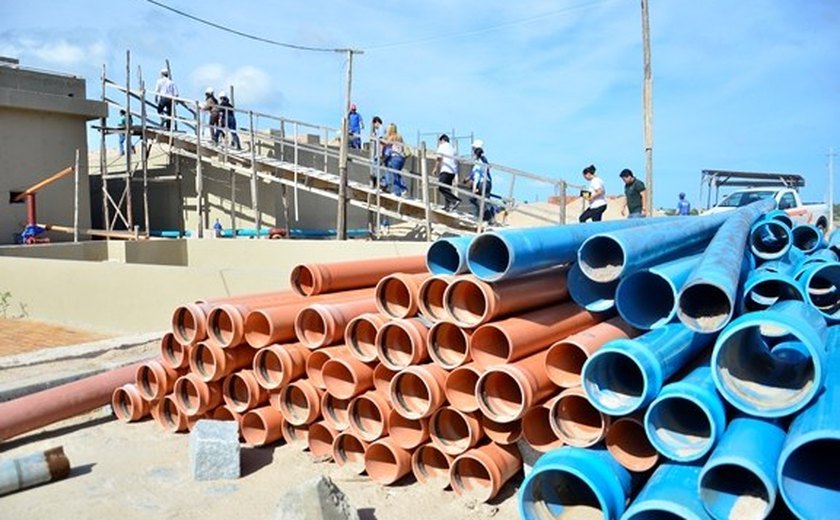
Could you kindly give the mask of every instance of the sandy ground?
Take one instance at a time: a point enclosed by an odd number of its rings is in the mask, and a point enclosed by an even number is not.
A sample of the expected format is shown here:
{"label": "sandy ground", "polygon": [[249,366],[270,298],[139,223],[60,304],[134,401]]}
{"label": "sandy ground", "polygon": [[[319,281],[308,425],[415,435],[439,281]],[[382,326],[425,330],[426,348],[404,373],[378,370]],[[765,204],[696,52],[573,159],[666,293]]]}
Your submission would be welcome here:
{"label": "sandy ground", "polygon": [[0,356],[23,353],[47,347],[63,346],[104,339],[108,336],[99,333],[81,330],[76,328],[46,323],[40,321],[18,318],[13,319],[0,317]]}
{"label": "sandy ground", "polygon": [[[329,476],[348,497],[363,519],[516,518],[516,490],[522,478],[521,471],[491,504],[482,504],[460,498],[450,491],[441,491],[419,484],[410,475],[393,486],[384,487],[374,483],[364,476],[350,475],[332,463],[313,462],[308,454],[292,446],[278,445],[261,448],[241,448],[242,478],[230,481],[196,482],[190,475],[188,452],[188,434],[167,434],[150,420],[128,425],[112,418],[110,407],[104,407],[91,413],[0,443],[0,458],[5,459],[63,446],[73,468],[69,479],[43,485],[0,498],[0,519],[220,519],[245,518],[253,520],[274,518],[278,502],[286,490],[305,480],[323,474]],[[66,367],[68,360],[15,369],[15,377],[33,377]],[[137,352],[126,352],[125,356],[137,356]],[[118,355],[110,352],[108,360]]]}

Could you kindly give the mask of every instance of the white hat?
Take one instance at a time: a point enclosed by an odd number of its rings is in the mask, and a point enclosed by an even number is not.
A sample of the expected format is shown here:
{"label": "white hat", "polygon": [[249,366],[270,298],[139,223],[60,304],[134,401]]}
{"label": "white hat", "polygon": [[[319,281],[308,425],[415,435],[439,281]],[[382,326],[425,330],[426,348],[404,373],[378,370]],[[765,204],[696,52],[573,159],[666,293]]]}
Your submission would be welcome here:
{"label": "white hat", "polygon": [[168,76],[169,72],[170,71],[166,68],[162,68],[160,72],[161,75]]}
{"label": "white hat", "polygon": [[476,139],[472,144],[472,148],[476,149],[479,148],[483,149],[484,145],[484,144],[483,140],[479,139]]}
{"label": "white hat", "polygon": [[226,98],[229,96],[227,96],[225,91],[221,91],[219,95],[220,98]]}
{"label": "white hat", "polygon": [[207,87],[206,91],[205,89],[205,94],[213,95],[214,91],[212,87]]}

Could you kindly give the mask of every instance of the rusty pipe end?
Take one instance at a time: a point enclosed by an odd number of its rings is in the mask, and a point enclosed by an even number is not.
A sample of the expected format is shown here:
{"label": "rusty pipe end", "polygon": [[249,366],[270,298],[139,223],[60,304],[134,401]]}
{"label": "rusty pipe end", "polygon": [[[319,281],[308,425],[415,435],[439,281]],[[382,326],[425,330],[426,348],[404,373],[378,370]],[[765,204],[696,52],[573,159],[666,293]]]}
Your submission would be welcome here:
{"label": "rusty pipe end", "polygon": [[429,330],[427,342],[429,355],[433,362],[445,369],[452,370],[470,361],[470,333],[454,323],[447,321],[438,321]]}

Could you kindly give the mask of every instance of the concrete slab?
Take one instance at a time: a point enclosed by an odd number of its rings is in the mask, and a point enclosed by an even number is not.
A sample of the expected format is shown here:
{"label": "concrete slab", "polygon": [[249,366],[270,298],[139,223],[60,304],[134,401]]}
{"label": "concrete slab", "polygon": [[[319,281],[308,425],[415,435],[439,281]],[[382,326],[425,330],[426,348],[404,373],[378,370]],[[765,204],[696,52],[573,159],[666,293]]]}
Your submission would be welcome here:
{"label": "concrete slab", "polygon": [[201,419],[189,434],[189,456],[191,473],[194,479],[199,481],[214,480],[225,480],[238,479],[240,475],[240,449],[238,425],[235,421],[222,421]]}
{"label": "concrete slab", "polygon": [[279,503],[275,520],[360,520],[356,510],[351,506],[347,497],[333,482],[329,477],[321,476],[306,481],[286,493],[281,499]]}

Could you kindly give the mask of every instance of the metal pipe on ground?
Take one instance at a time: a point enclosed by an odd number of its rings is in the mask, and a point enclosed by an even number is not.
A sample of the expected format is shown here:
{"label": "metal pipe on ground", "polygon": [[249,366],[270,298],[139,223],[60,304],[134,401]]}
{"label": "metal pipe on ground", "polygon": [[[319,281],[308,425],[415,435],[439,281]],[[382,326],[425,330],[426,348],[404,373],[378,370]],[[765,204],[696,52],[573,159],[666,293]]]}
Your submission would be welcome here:
{"label": "metal pipe on ground", "polygon": [[732,322],[718,337],[713,350],[710,364],[716,388],[727,401],[741,411],[758,417],[783,417],[799,411],[811,401],[822,388],[826,372],[825,353],[827,330],[824,319],[816,310],[803,302],[785,301],[777,304],[766,310],[743,315]]}
{"label": "metal pipe on ground", "polygon": [[649,404],[659,393],[665,381],[690,361],[713,341],[714,335],[696,333],[680,323],[674,323],[629,340],[616,340],[605,345],[585,362],[582,374],[583,389],[594,406],[602,412],[612,415],[625,415],[641,409]]}
{"label": "metal pipe on ground", "polygon": [[467,259],[467,253],[474,236],[460,236],[458,237],[449,237],[441,238],[432,243],[427,251],[426,258],[426,266],[429,272],[435,275],[456,275],[468,272]]}
{"label": "metal pipe on ground", "polygon": [[697,493],[699,478],[701,467],[697,465],[670,463],[664,463],[657,468],[621,518],[627,520],[641,520],[653,518],[678,518],[686,520],[711,520]]}
{"label": "metal pipe on ground", "polygon": [[421,315],[431,322],[436,322],[448,318],[443,302],[443,298],[446,289],[455,277],[448,275],[436,275],[428,278],[423,282],[418,290],[418,308]]}
{"label": "metal pipe on ground", "polygon": [[494,498],[498,493],[503,485],[522,468],[522,458],[516,446],[504,446],[491,442],[469,450],[453,460],[450,469],[450,484],[453,490],[457,495],[471,498],[482,502],[486,502]]}
{"label": "metal pipe on ground", "polygon": [[22,397],[6,402],[0,403],[0,441],[6,440],[32,430],[81,414],[110,403],[114,389],[134,381],[136,372],[141,363],[140,362]]}
{"label": "metal pipe on ground", "polygon": [[381,278],[395,272],[410,273],[419,273],[426,270],[425,259],[423,255],[404,257],[396,257],[318,264],[299,264],[292,269],[290,276],[290,284],[293,290],[300,295],[309,296],[321,294],[375,286]]}
{"label": "metal pipe on ground", "polygon": [[697,332],[708,333],[720,331],[732,318],[735,312],[739,286],[744,270],[745,248],[748,234],[753,224],[760,216],[773,208],[776,202],[772,200],[763,200],[738,209],[721,226],[707,247],[699,263],[689,276],[680,292],[678,300],[678,319],[688,327]]}
{"label": "metal pipe on ground", "polygon": [[9,494],[35,486],[64,479],[70,474],[70,463],[64,452],[62,447],[58,447],[35,453],[13,459],[0,461],[0,496]]}
{"label": "metal pipe on ground", "polygon": [[428,273],[407,274],[403,273],[393,273],[382,278],[376,286],[375,291],[375,299],[376,309],[382,314],[398,319],[411,318],[418,314],[419,306],[419,290],[423,282],[432,275]]}
{"label": "metal pipe on ground", "polygon": [[345,343],[354,357],[364,362],[373,362],[378,360],[376,346],[376,335],[381,327],[392,318],[385,315],[376,313],[365,313],[355,317],[348,322],[345,329]]}

